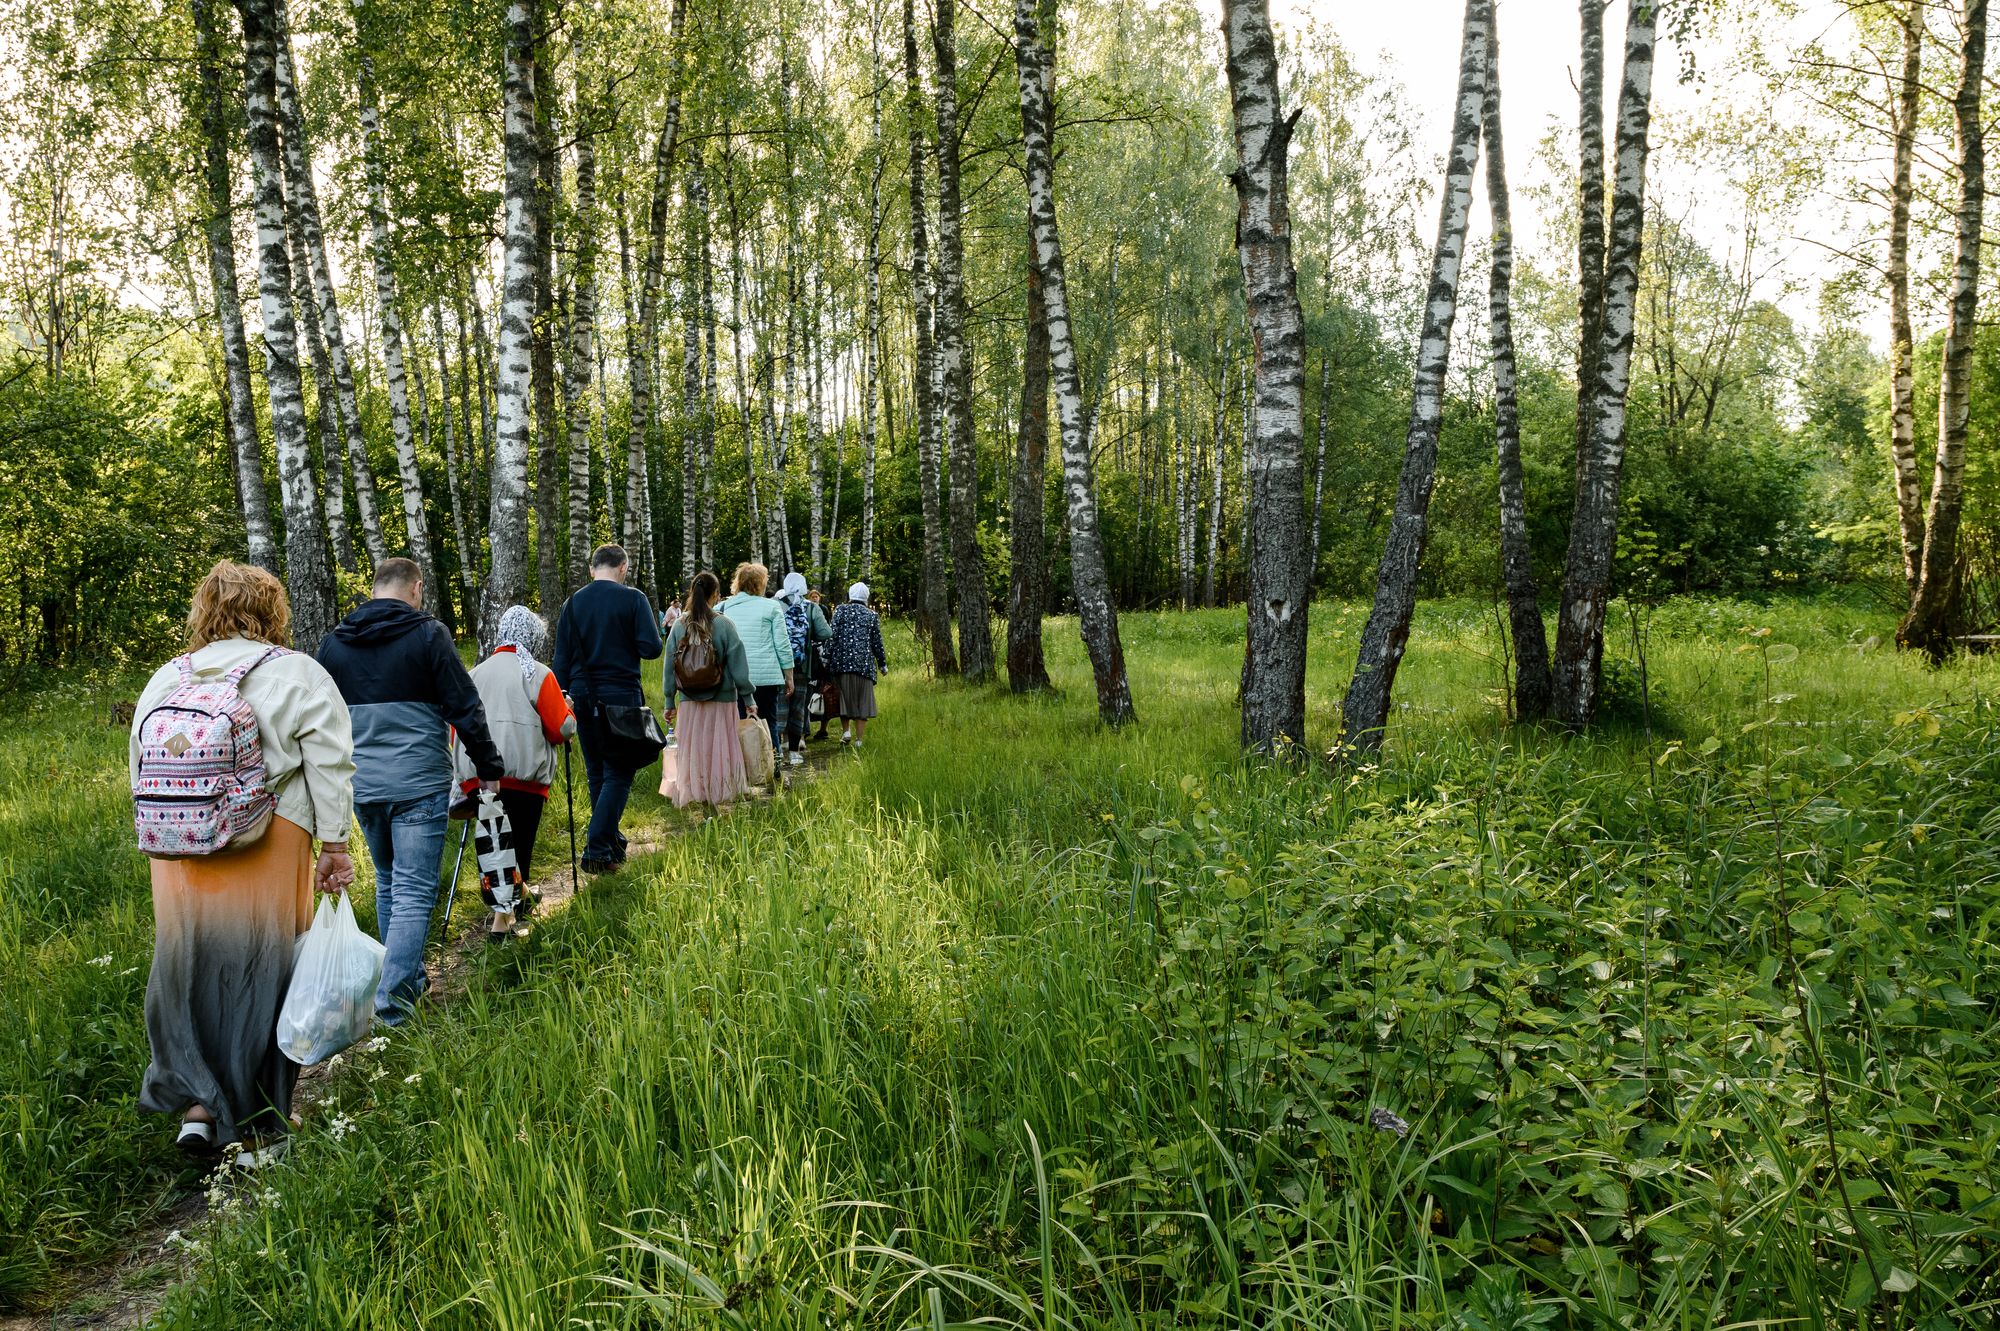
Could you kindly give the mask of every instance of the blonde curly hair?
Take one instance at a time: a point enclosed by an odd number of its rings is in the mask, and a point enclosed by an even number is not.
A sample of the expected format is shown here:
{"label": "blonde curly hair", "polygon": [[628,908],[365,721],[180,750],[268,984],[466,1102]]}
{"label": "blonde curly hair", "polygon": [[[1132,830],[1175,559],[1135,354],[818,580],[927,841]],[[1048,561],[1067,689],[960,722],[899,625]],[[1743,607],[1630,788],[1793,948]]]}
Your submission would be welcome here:
{"label": "blonde curly hair", "polygon": [[259,567],[223,560],[214,565],[194,592],[187,620],[189,650],[193,651],[220,640],[237,637],[282,646],[289,642],[290,610],[284,586],[275,575]]}

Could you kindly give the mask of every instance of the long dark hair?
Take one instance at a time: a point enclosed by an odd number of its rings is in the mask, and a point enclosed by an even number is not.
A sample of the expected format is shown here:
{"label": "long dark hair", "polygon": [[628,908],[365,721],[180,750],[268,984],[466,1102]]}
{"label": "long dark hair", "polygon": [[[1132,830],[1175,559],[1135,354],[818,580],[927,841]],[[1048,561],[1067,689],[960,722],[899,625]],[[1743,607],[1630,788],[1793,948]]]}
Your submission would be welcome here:
{"label": "long dark hair", "polygon": [[714,573],[703,570],[692,579],[683,606],[689,634],[704,639],[711,636],[714,617],[713,605],[720,592],[720,581]]}

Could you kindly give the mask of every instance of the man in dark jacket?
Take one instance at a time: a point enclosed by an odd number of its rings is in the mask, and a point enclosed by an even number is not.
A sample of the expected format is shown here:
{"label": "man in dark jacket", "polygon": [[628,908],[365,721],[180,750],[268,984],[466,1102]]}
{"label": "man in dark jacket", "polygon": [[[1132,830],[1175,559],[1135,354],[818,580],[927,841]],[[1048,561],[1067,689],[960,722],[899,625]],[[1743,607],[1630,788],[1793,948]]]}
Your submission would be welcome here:
{"label": "man in dark jacket", "polygon": [[455,729],[486,789],[497,789],[504,765],[489,733],[479,695],[444,624],[422,610],[423,588],[419,567],[410,559],[390,558],[377,565],[372,598],[356,608],[322,643],[317,658],[336,682],[349,708],[354,734],[356,815],[375,867],[378,933],[387,950],[377,998],[377,1016],[388,1025],[400,1025],[429,984],[422,955],[437,899],[452,780],[451,734]]}
{"label": "man in dark jacket", "polygon": [[629,572],[629,557],[621,546],[607,544],[594,551],[591,568],[593,580],[571,596],[560,614],[551,665],[559,684],[572,698],[585,763],[592,806],[582,867],[588,873],[612,872],[626,857],[626,840],[619,828],[636,770],[617,760],[601,711],[605,706],[644,706],[639,662],[659,658],[664,650],[658,620],[645,593],[624,585]]}

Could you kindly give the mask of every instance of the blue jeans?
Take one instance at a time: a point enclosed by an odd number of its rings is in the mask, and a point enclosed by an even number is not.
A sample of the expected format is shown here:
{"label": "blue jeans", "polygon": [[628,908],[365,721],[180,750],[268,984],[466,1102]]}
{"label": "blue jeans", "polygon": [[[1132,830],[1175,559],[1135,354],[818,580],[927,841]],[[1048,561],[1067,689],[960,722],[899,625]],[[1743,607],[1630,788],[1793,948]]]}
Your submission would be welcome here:
{"label": "blue jeans", "polygon": [[591,805],[583,859],[614,864],[625,860],[627,840],[618,829],[633,786],[634,770],[608,760],[605,755],[611,740],[596,710],[599,703],[614,705],[640,705],[641,697],[598,699],[578,695],[574,698],[579,740],[584,758]]}
{"label": "blue jeans", "polygon": [[441,791],[403,800],[357,803],[355,812],[376,871],[377,931],[387,951],[376,1001],[377,1014],[386,1024],[401,1024],[429,985],[422,961],[438,895],[442,855],[447,837],[449,791]]}

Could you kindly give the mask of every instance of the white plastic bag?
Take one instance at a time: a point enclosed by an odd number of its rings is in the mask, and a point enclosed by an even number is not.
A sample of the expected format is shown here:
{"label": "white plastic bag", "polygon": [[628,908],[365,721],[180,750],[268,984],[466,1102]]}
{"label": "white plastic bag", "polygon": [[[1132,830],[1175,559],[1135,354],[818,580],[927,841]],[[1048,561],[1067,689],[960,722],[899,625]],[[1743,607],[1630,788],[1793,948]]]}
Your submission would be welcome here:
{"label": "white plastic bag", "polygon": [[321,1062],[367,1036],[371,1027],[386,948],[359,929],[347,894],[321,899],[313,925],[301,941],[294,971],[277,1023],[277,1041],[283,1054],[305,1066]]}

